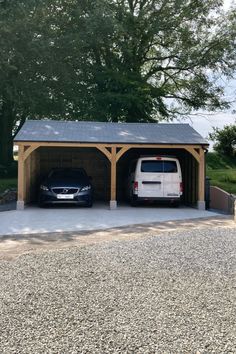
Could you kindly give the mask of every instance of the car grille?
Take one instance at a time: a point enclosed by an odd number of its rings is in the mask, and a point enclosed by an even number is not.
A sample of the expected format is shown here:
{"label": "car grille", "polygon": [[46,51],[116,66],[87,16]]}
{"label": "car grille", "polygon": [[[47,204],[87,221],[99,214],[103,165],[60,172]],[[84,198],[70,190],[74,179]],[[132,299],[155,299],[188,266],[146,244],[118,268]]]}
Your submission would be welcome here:
{"label": "car grille", "polygon": [[52,188],[52,191],[56,194],[74,194],[78,192],[78,188]]}

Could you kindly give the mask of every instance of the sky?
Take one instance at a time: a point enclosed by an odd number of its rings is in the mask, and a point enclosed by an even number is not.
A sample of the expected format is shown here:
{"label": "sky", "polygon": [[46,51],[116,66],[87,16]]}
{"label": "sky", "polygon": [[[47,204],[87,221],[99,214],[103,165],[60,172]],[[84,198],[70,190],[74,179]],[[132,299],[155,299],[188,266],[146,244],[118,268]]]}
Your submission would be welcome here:
{"label": "sky", "polygon": [[[225,97],[232,103],[231,108],[225,111],[219,112],[198,112],[194,114],[190,118],[186,118],[182,123],[188,123],[199,133],[205,138],[208,138],[209,133],[213,131],[213,127],[217,127],[221,129],[226,125],[232,124],[236,124],[236,78],[226,85],[225,90]],[[211,151],[213,148],[213,142],[209,141]],[[232,111],[235,110],[235,113]]]}
{"label": "sky", "polygon": [[[184,121],[184,122],[188,123],[198,132],[205,138],[208,138],[209,133],[213,131],[213,127],[223,128],[226,125],[232,124],[236,124],[236,113],[231,113],[234,109],[236,112],[236,73],[235,76],[235,80],[231,80],[230,82],[226,84],[225,89],[225,96],[232,104],[231,108],[225,111],[219,112],[202,112],[192,116]],[[236,0],[225,0],[224,5],[225,11],[229,8],[231,4],[236,4]],[[210,151],[213,147],[213,142],[209,141],[210,145]]]}

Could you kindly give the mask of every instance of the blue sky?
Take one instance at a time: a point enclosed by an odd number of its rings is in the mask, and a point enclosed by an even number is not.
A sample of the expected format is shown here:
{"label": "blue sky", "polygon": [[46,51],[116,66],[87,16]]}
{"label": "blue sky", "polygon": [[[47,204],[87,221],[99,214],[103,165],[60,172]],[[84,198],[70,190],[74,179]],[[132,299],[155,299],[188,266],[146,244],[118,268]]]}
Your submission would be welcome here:
{"label": "blue sky", "polygon": [[[188,123],[205,138],[209,135],[209,133],[213,131],[213,127],[223,128],[225,125],[232,124],[236,124],[236,113],[231,113],[234,109],[236,112],[236,79],[228,83],[225,88],[225,95],[226,99],[232,102],[231,108],[225,111],[219,112],[198,112],[194,114],[189,118],[183,121]],[[213,143],[209,141],[211,150]]]}
{"label": "blue sky", "polygon": [[[233,115],[232,112],[234,109],[236,111],[236,74],[235,76],[235,80],[231,80],[231,81],[225,84],[225,95],[226,99],[233,103],[229,110],[220,112],[204,112],[198,113],[189,118],[184,121],[188,123],[205,138],[207,137],[209,133],[213,131],[213,127],[223,128],[225,125],[232,124],[236,124],[236,112]],[[236,0],[224,0],[224,9],[227,10],[231,5],[235,5]],[[212,149],[213,143],[209,141],[210,145],[210,149]]]}

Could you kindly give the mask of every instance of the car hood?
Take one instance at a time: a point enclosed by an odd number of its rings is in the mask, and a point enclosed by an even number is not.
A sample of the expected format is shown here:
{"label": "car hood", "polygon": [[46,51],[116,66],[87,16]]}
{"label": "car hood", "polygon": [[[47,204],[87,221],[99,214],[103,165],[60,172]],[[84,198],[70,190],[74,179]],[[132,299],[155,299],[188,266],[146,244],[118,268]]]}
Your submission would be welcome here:
{"label": "car hood", "polygon": [[79,187],[77,188],[82,187],[88,185],[90,185],[90,183],[89,179],[85,178],[81,178],[80,180],[73,179],[73,178],[66,177],[64,178],[51,178],[53,179],[48,178],[44,183],[45,185],[51,188],[56,187]]}

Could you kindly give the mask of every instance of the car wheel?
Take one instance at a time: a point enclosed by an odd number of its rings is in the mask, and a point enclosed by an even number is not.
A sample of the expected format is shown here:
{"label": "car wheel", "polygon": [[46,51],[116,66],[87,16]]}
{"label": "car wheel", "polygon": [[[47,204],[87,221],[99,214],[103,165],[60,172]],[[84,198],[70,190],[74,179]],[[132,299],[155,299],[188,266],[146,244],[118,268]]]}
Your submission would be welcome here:
{"label": "car wheel", "polygon": [[39,208],[45,208],[45,204],[42,202],[40,200],[38,204]]}

